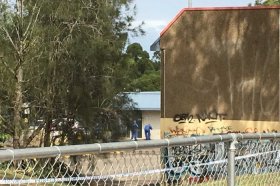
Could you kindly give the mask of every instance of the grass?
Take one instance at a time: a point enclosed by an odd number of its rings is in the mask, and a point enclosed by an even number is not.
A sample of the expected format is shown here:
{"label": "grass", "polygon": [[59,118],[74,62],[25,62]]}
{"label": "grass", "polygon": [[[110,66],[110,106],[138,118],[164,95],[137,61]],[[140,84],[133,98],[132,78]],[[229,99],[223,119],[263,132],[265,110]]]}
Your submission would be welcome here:
{"label": "grass", "polygon": [[[279,186],[280,184],[280,173],[266,173],[262,174],[250,174],[239,176],[236,177],[236,184],[234,185],[241,186]],[[214,180],[210,178],[206,182],[206,177],[204,181],[205,182],[199,183],[195,182],[191,183],[190,180],[190,176],[186,175],[184,179],[184,180],[177,185],[188,185],[209,186],[223,186],[227,185],[227,181],[225,177],[222,179],[218,180]],[[5,179],[13,180],[14,179],[18,180],[23,179],[30,179],[30,177],[26,176],[23,171],[9,170],[0,170],[0,180],[4,178],[2,177],[5,176]],[[52,183],[37,183],[27,184],[30,185],[48,185],[46,186],[53,185],[60,185],[65,186],[63,185],[68,185],[68,183],[61,183],[59,182],[54,184]]]}
{"label": "grass", "polygon": [[[279,186],[280,184],[280,173],[267,173],[265,174],[256,174],[237,176],[235,180],[236,182],[236,184],[234,185],[241,186]],[[224,179],[218,180],[211,180],[201,183],[196,183],[197,185],[202,186],[222,186],[227,185],[227,181],[225,177]]]}

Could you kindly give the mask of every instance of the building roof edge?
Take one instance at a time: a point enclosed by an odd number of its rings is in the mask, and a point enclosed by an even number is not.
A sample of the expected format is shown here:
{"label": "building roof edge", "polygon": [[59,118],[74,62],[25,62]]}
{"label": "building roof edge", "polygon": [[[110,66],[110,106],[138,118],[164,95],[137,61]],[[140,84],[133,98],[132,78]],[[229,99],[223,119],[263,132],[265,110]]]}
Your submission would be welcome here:
{"label": "building roof edge", "polygon": [[195,8],[183,8],[169,23],[161,32],[160,35],[161,38],[167,30],[173,25],[184,12],[189,11],[215,11],[232,10],[251,10],[268,9],[280,9],[280,6],[245,6],[241,7],[213,7]]}

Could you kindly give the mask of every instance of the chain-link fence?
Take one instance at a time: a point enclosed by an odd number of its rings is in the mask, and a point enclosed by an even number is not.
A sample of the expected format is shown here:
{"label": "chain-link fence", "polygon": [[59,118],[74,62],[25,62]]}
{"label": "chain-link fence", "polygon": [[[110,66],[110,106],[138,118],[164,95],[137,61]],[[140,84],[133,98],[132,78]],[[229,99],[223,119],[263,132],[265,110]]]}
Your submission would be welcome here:
{"label": "chain-link fence", "polygon": [[159,185],[251,185],[279,185],[280,181],[280,142],[280,134],[272,133],[274,134],[235,134],[204,136],[197,137],[165,139],[161,140],[121,142],[115,143],[80,145],[25,149],[18,149],[14,150],[10,149],[0,151],[0,184],[19,185],[132,185],[154,186]]}

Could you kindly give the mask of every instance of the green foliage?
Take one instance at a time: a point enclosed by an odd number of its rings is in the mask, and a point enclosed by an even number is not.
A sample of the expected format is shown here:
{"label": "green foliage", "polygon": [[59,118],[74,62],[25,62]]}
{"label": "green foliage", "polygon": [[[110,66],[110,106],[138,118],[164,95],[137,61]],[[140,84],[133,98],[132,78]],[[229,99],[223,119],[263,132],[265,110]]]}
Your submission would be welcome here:
{"label": "green foliage", "polygon": [[[24,136],[20,146],[27,146],[35,135],[39,134],[41,129],[44,129],[44,146],[49,146],[52,139],[50,139],[52,130],[60,130],[62,133],[60,139],[62,145],[65,140],[72,144],[77,143],[81,139],[95,140],[96,134],[94,129],[98,128],[102,131],[97,135],[104,136],[111,131],[111,137],[115,139],[123,133],[134,116],[127,111],[134,108],[123,110],[123,105],[131,101],[124,97],[116,99],[116,96],[125,91],[133,91],[137,90],[146,91],[160,90],[159,53],[151,60],[148,52],[143,50],[142,46],[138,43],[134,43],[126,47],[128,33],[136,34],[143,34],[141,27],[130,28],[135,15],[135,9],[131,9],[131,0],[92,1],[88,0],[83,1],[75,0],[70,2],[66,0],[54,1],[16,0],[16,10],[12,4],[5,3],[1,4],[0,31],[0,115],[4,117],[3,131],[18,138]],[[29,103],[31,112],[27,115],[22,114],[24,109],[20,106],[24,103]],[[30,124],[39,125],[32,135],[28,136]],[[78,121],[80,130],[75,131],[73,121]],[[18,78],[20,68],[22,75],[22,79]],[[30,122],[24,123],[22,117],[26,118]],[[23,11],[20,11],[21,3],[23,1]],[[38,120],[43,121],[38,124]]]}
{"label": "green foliage", "polygon": [[272,5],[280,5],[280,0],[256,0],[255,3],[255,5],[269,5],[267,6]]}
{"label": "green foliage", "polygon": [[6,133],[0,133],[0,141],[1,143],[5,143],[7,140],[11,138],[11,135],[10,135]]}
{"label": "green foliage", "polygon": [[127,81],[128,87],[125,89],[128,91],[159,91],[160,89],[160,62],[159,53],[155,53],[153,59],[154,60],[151,60],[147,51],[143,50],[142,46],[138,43],[133,43],[127,47],[126,54],[123,61],[128,65],[124,66],[127,68],[124,72],[126,75],[128,80]]}
{"label": "green foliage", "polygon": [[160,70],[160,62],[161,60],[160,55],[160,51],[155,51],[157,52],[154,52],[152,60],[154,65],[155,70],[158,71]]}
{"label": "green foliage", "polygon": [[[50,145],[50,134],[54,124],[53,120],[59,121],[65,118],[68,119],[72,117],[79,122],[80,127],[88,128],[91,136],[96,125],[101,125],[104,130],[114,130],[119,123],[120,118],[133,117],[129,115],[123,116],[121,109],[123,104],[129,100],[116,104],[115,96],[124,90],[130,81],[130,77],[125,76],[132,74],[124,73],[128,69],[134,69],[138,78],[141,74],[137,74],[141,65],[141,73],[144,73],[152,68],[147,61],[141,61],[138,66],[129,56],[123,53],[127,40],[128,33],[142,33],[141,27],[131,28],[131,23],[135,14],[131,8],[129,0],[93,1],[87,0],[83,1],[73,0],[70,4],[68,0],[50,1],[25,0],[22,14],[17,14],[12,7],[8,8],[9,4],[3,4],[1,13],[9,16],[1,16],[0,43],[0,54],[2,54],[0,66],[0,79],[1,83],[0,94],[0,115],[7,114],[6,122],[13,135],[15,128],[14,115],[22,112],[21,108],[12,110],[9,108],[15,108],[15,104],[30,103],[31,114],[27,116],[30,122],[26,124],[17,123],[21,130],[20,135],[27,131],[31,123],[37,124],[38,119],[42,120],[39,129],[43,128],[45,132],[45,146]],[[77,140],[79,135],[72,135],[71,125],[67,130],[62,130],[63,136],[73,143]],[[23,81],[17,81],[15,74],[20,66],[23,72]],[[25,138],[26,146],[31,141],[32,135]],[[15,101],[16,95],[21,96],[19,101]],[[16,91],[19,84],[21,89]],[[127,124],[122,121],[123,126]],[[16,44],[15,48],[12,43]]]}
{"label": "green foliage", "polygon": [[160,73],[159,71],[155,71],[147,74],[145,74],[139,78],[132,81],[131,85],[134,89],[144,91],[159,91],[160,83]]}

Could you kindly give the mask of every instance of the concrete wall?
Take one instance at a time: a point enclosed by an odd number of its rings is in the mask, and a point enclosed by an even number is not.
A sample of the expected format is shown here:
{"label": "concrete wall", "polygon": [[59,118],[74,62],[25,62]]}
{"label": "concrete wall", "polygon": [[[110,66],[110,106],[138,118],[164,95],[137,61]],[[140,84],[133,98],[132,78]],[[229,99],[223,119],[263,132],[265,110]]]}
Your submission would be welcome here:
{"label": "concrete wall", "polygon": [[[177,116],[175,124],[183,113],[188,115],[187,123],[191,123],[202,122],[201,118],[206,118],[210,120],[228,120],[232,121],[230,125],[236,121],[242,121],[243,125],[245,121],[266,122],[271,122],[279,125],[279,9],[263,9],[255,10],[210,10],[201,11],[195,10],[189,11],[185,11],[177,20],[160,38],[160,46],[163,50],[162,55],[162,75],[161,116],[165,129],[170,131],[167,126],[174,122],[174,117]],[[222,119],[219,117],[222,113]],[[235,122],[237,126],[239,122]],[[235,130],[234,127],[230,130]]]}
{"label": "concrete wall", "polygon": [[152,125],[153,129],[151,132],[151,139],[160,139],[160,111],[142,111],[142,138],[145,139],[144,129],[144,125],[150,123]]}

